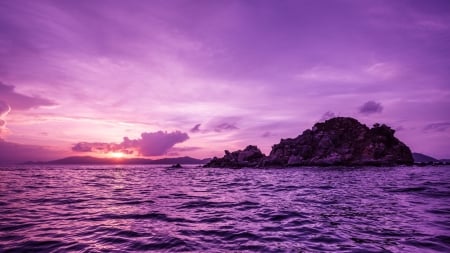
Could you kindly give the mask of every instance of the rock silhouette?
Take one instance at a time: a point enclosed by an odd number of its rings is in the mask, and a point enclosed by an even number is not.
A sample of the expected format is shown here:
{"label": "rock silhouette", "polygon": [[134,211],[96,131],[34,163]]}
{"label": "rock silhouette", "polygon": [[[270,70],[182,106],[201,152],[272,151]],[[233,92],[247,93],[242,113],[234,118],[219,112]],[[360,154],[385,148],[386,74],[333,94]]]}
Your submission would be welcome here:
{"label": "rock silhouette", "polygon": [[227,150],[225,150],[225,157],[221,158],[214,157],[210,162],[205,165],[205,167],[255,167],[259,165],[259,164],[265,156],[260,150],[257,146],[249,145],[244,150],[240,150],[232,152],[231,153]]}
{"label": "rock silhouette", "polygon": [[224,158],[215,158],[205,167],[252,167],[291,166],[326,166],[335,165],[350,166],[367,165],[384,166],[409,165],[413,163],[413,158],[410,149],[393,135],[396,131],[385,125],[375,124],[372,129],[354,119],[347,117],[335,117],[324,122],[316,123],[312,129],[305,130],[302,134],[294,138],[282,139],[279,144],[274,144],[269,156],[264,156],[256,146],[249,146],[243,151],[236,151],[231,153],[226,150]]}

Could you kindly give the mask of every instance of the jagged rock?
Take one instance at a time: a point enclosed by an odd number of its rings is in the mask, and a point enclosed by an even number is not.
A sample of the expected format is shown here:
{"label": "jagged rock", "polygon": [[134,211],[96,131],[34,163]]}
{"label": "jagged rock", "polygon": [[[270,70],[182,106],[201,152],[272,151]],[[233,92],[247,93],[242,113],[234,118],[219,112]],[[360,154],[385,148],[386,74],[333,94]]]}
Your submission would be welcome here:
{"label": "jagged rock", "polygon": [[385,125],[375,124],[372,129],[354,119],[345,117],[336,117],[321,123],[316,123],[311,130],[305,130],[302,134],[295,138],[281,139],[280,143],[273,146],[269,156],[264,156],[256,146],[248,146],[245,150],[232,152],[226,151],[223,158],[215,158],[204,167],[258,167],[279,166],[283,167],[290,166],[318,166],[341,165],[346,166],[369,165],[390,166],[406,164],[408,165],[413,163],[413,158],[410,149],[403,143],[393,136],[396,131]]}
{"label": "jagged rock", "polygon": [[279,144],[273,146],[270,155],[262,160],[260,166],[297,166],[312,165],[316,166],[337,165],[343,165],[347,166],[358,165],[389,165],[412,164],[413,160],[410,149],[404,144],[394,137],[394,130],[385,125],[376,124],[371,129],[352,118],[337,117],[328,120],[322,123],[318,123],[313,126],[312,130],[307,130],[297,137],[293,139],[282,139]]}
{"label": "jagged rock", "polygon": [[253,145],[248,145],[244,150],[240,150],[232,152],[231,153],[227,150],[225,150],[225,156],[222,158],[215,157],[203,167],[256,167],[265,156],[258,147]]}

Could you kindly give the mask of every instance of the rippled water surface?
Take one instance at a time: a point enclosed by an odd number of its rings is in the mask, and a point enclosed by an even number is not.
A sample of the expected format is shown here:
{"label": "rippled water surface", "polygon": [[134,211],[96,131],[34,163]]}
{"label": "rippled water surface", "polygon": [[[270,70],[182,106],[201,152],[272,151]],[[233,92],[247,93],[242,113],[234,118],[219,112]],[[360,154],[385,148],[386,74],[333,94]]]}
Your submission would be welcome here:
{"label": "rippled water surface", "polygon": [[123,252],[157,250],[162,251],[221,252],[246,251],[269,252],[322,252],[326,251],[355,252],[450,252],[450,167],[409,167],[387,168],[300,168],[278,169],[210,169],[189,167],[182,169],[142,166],[75,166],[31,167],[0,167],[0,252],[59,252],[63,251],[90,252]]}

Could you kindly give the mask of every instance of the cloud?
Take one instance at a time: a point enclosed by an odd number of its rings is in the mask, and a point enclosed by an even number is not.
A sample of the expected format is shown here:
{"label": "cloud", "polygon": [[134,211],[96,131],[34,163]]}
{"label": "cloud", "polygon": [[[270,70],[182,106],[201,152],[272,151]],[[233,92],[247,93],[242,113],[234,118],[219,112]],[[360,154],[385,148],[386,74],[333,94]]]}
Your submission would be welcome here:
{"label": "cloud", "polygon": [[29,161],[44,161],[56,159],[68,155],[65,153],[53,150],[43,146],[33,145],[27,145],[5,141],[0,138],[0,163],[17,163]]}
{"label": "cloud", "polygon": [[176,152],[180,152],[193,151],[203,149],[200,147],[195,147],[191,146],[193,147],[175,147],[171,148],[171,151]]}
{"label": "cloud", "polygon": [[190,130],[191,133],[196,133],[200,131],[200,128],[201,124],[197,124],[192,128]]}
{"label": "cloud", "polygon": [[0,100],[0,134],[1,134],[5,131],[6,125],[6,115],[10,112],[10,108],[9,105],[5,102]]}
{"label": "cloud", "polygon": [[325,121],[332,118],[336,117],[336,114],[330,111],[327,111],[327,112],[323,114],[320,120],[320,122]]}
{"label": "cloud", "polygon": [[272,136],[272,133],[268,131],[264,132],[261,136],[262,138],[266,138]]}
{"label": "cloud", "polygon": [[187,134],[179,131],[170,132],[162,131],[158,131],[156,132],[142,133],[140,139],[129,139],[128,137],[124,137],[121,143],[81,142],[79,142],[72,147],[72,150],[78,152],[94,152],[98,153],[119,152],[130,154],[135,153],[144,156],[157,156],[166,154],[176,144],[186,141],[189,137]]}
{"label": "cloud", "polygon": [[5,102],[0,100],[0,117],[4,117],[5,116],[9,113],[10,109],[10,106]]}
{"label": "cloud", "polygon": [[214,129],[215,132],[219,132],[233,130],[239,129],[238,127],[231,123],[229,123],[223,122],[225,123],[221,123],[215,126]]}
{"label": "cloud", "polygon": [[185,133],[178,131],[169,133],[161,131],[151,133],[142,133],[141,136],[142,138],[140,142],[139,150],[141,155],[148,156],[153,156],[162,155],[166,153],[171,148],[176,144],[186,141],[190,137]]}
{"label": "cloud", "polygon": [[6,131],[6,121],[5,121],[1,119],[0,120],[0,137],[2,137]]}
{"label": "cloud", "polygon": [[18,93],[14,90],[15,88],[14,86],[3,84],[5,83],[0,82],[0,99],[6,102],[9,106],[11,108],[15,110],[26,110],[42,106],[49,106],[57,104],[50,100],[36,96],[30,96]]}
{"label": "cloud", "polygon": [[205,128],[201,129],[200,128],[201,124],[197,124],[192,128],[190,130],[191,133],[196,133],[200,132],[205,133],[211,132],[211,131],[219,133],[225,131],[229,131],[239,129],[236,125],[235,123],[219,121],[218,123],[217,120],[213,120],[213,122],[210,122]]}
{"label": "cloud", "polygon": [[432,123],[425,126],[424,129],[426,131],[443,132],[448,131],[446,130],[450,128],[450,122],[441,122],[437,123]]}
{"label": "cloud", "polygon": [[367,67],[364,71],[372,77],[377,79],[379,80],[383,80],[390,79],[394,77],[398,74],[399,70],[398,66],[393,65],[395,64],[384,62],[378,62]]}
{"label": "cloud", "polygon": [[201,147],[174,147],[170,149],[170,150],[167,154],[167,155],[174,156],[179,156],[181,152],[185,152],[196,151],[202,149]]}
{"label": "cloud", "polygon": [[368,114],[381,113],[383,109],[382,104],[374,101],[369,101],[360,106],[359,108],[359,112],[363,114],[370,115]]}
{"label": "cloud", "polygon": [[366,82],[364,76],[357,72],[344,69],[341,69],[329,66],[316,66],[306,70],[295,76],[295,79],[300,80],[308,81],[325,82],[338,82],[357,83]]}
{"label": "cloud", "polygon": [[326,65],[327,66],[319,65],[305,70],[294,76],[294,79],[303,81],[324,82],[337,82],[358,84],[391,79],[395,77],[399,74],[400,70],[398,66],[392,63],[386,62],[376,62],[376,63],[368,65],[364,67],[351,67],[345,68]]}
{"label": "cloud", "polygon": [[119,144],[111,143],[106,143],[96,142],[92,143],[86,142],[81,142],[79,143],[78,143],[72,147],[72,150],[78,152],[94,152],[105,153],[113,151],[117,151],[121,149],[121,147]]}

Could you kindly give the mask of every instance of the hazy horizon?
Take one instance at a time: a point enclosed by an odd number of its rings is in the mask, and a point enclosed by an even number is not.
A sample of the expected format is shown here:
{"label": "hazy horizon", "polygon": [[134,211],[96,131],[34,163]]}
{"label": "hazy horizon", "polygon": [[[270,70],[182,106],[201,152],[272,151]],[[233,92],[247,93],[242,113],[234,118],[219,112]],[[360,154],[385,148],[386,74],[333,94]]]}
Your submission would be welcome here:
{"label": "hazy horizon", "polygon": [[384,123],[396,130],[395,136],[415,151],[440,159],[450,158],[450,18],[450,2],[442,0],[422,1],[358,1],[345,0],[325,1],[150,1],[17,1],[0,1],[0,161],[52,160],[70,156],[127,157],[159,158],[189,156],[199,159],[223,155],[223,150],[244,149],[248,144],[256,145],[265,153],[282,138],[296,137],[315,123],[334,116],[354,117],[364,124]]}

